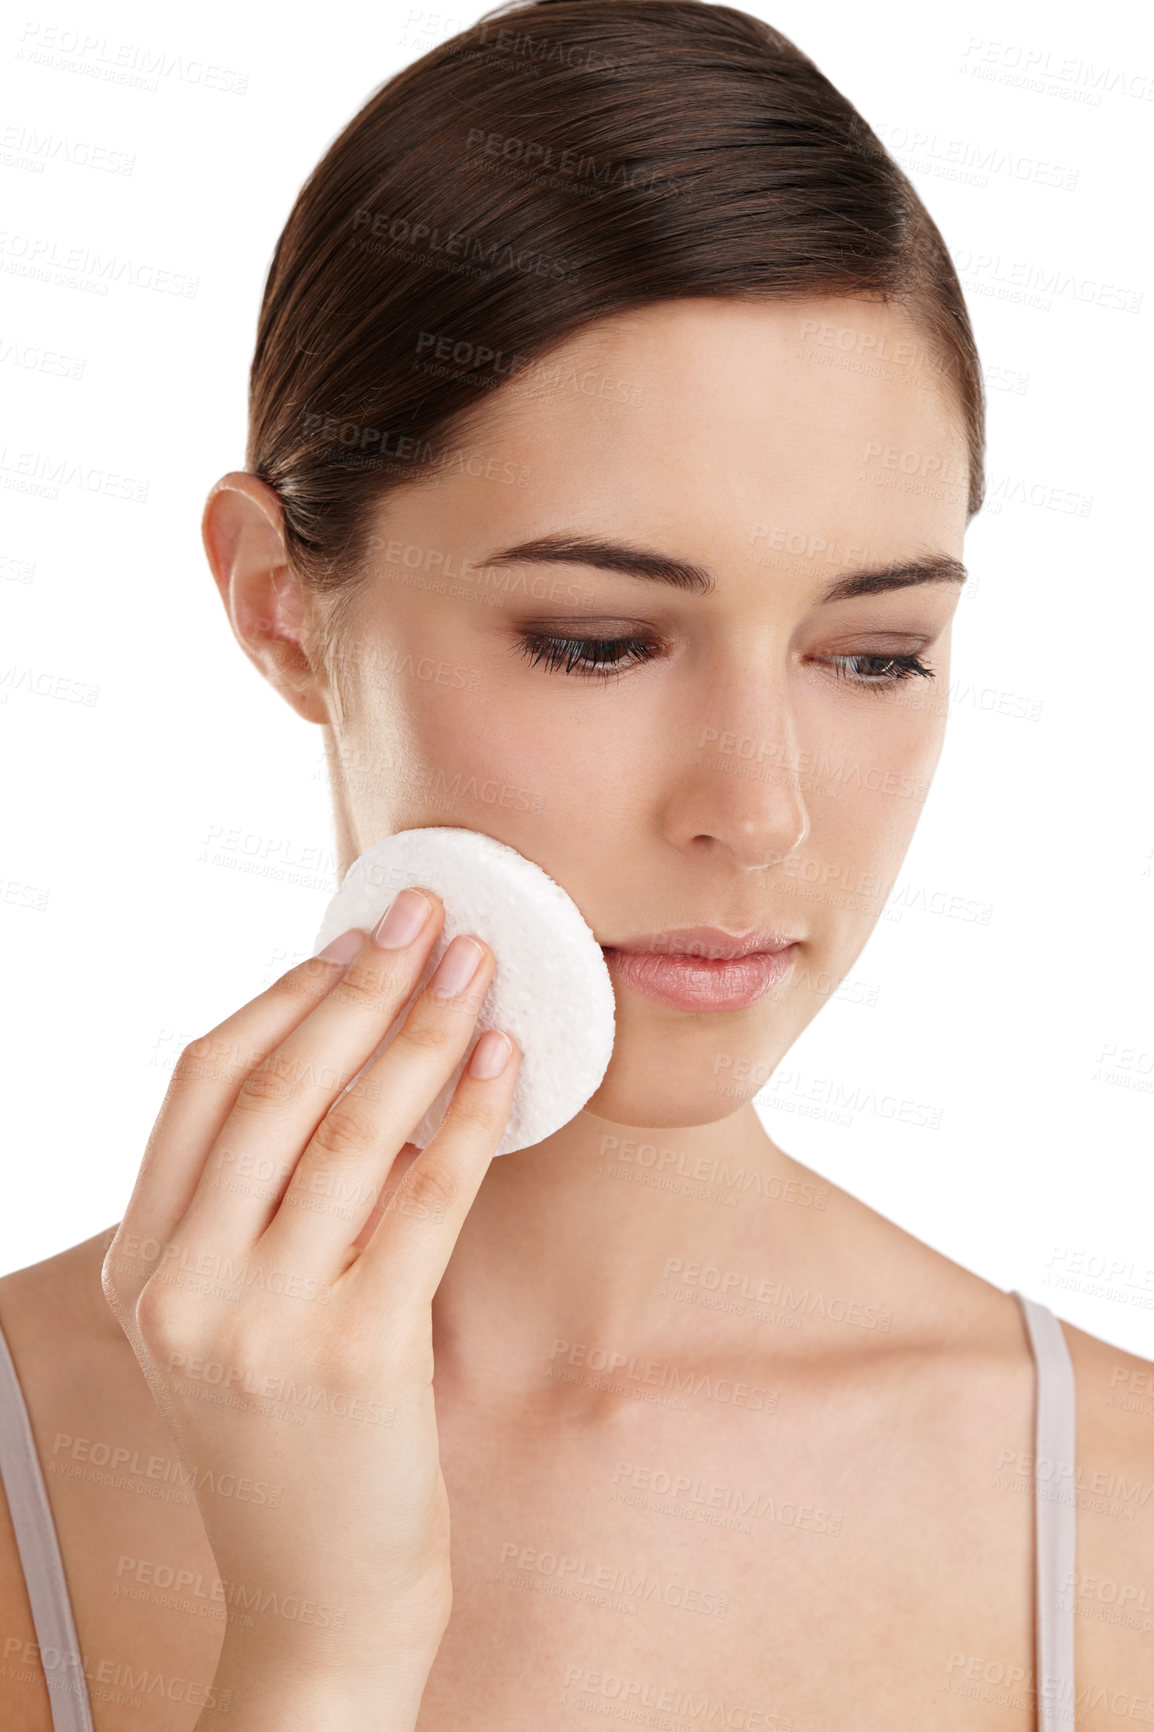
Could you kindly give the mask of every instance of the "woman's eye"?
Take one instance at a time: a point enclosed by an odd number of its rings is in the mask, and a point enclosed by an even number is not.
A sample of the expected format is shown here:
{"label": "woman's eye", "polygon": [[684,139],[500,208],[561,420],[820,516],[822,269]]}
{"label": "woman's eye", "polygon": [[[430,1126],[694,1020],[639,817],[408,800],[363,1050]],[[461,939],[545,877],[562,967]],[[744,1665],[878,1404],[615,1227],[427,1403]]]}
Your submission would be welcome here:
{"label": "woman's eye", "polygon": [[[530,665],[543,665],[546,669],[608,678],[622,673],[628,666],[646,661],[660,652],[661,645],[642,637],[594,638],[573,638],[526,632],[520,635],[517,646]],[[916,654],[863,653],[828,658],[827,664],[833,668],[836,677],[859,687],[886,689],[907,678],[915,676],[934,678],[933,670],[924,664]]]}
{"label": "woman's eye", "polygon": [[520,650],[532,665],[542,664],[548,669],[558,669],[566,673],[578,672],[603,677],[611,677],[622,672],[629,665],[647,660],[658,653],[660,646],[647,639],[634,637],[614,638],[568,638],[524,632],[519,641]]}
{"label": "woman's eye", "polygon": [[[835,676],[857,686],[884,689],[912,676],[935,678],[933,670],[924,664],[916,654],[896,654],[865,653],[829,658],[829,664],[834,668]],[[850,671],[845,664],[850,664],[860,669],[863,663],[868,671]]]}

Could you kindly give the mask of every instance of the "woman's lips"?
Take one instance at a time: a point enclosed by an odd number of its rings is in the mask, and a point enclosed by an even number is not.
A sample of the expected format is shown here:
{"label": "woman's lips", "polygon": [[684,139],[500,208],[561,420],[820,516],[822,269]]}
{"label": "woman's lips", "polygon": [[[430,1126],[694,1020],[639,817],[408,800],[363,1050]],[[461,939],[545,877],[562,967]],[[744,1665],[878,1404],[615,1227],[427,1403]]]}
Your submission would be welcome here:
{"label": "woman's lips", "polygon": [[686,1011],[743,1009],[758,1001],[789,973],[797,957],[798,943],[791,943],[780,950],[753,952],[737,958],[718,960],[695,956],[642,951],[626,951],[602,947],[612,978],[655,1000]]}

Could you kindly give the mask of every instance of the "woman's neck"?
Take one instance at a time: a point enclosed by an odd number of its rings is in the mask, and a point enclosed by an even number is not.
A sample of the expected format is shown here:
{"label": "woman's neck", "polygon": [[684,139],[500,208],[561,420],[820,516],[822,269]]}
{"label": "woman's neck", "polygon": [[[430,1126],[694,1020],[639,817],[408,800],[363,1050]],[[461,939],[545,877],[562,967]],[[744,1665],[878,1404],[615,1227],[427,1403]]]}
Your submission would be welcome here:
{"label": "woman's neck", "polygon": [[[790,1311],[800,1293],[855,1285],[840,1269],[848,1249],[846,1208],[827,1209],[832,1189],[775,1146],[749,1104],[723,1121],[694,1127],[650,1130],[618,1125],[585,1112],[544,1143],[493,1160],[463,1228],[434,1301],[434,1343],[439,1372],[459,1387],[504,1391],[513,1401],[538,1385],[557,1361],[611,1367],[615,1358],[640,1359],[796,1348],[800,1333],[812,1339],[812,1315],[798,1319]],[[861,1207],[836,1190],[850,1210]]]}

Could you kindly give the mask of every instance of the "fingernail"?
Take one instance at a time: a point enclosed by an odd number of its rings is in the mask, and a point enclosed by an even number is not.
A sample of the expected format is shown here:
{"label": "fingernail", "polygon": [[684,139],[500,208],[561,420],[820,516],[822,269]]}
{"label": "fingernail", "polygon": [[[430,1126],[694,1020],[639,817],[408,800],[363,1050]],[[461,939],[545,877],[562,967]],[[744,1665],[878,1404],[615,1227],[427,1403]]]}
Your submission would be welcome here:
{"label": "fingernail", "polygon": [[365,933],[361,930],[354,927],[333,940],[318,953],[320,959],[341,963],[348,963],[355,957],[364,939]]}
{"label": "fingernail", "polygon": [[430,983],[432,991],[443,997],[452,997],[462,991],[474,975],[481,961],[483,953],[476,941],[459,935],[451,942],[438,965]]}
{"label": "fingernail", "polygon": [[512,1048],[507,1036],[497,1030],[489,1030],[484,1033],[474,1049],[468,1067],[469,1074],[479,1079],[490,1080],[501,1074],[511,1056]]}
{"label": "fingernail", "polygon": [[374,940],[379,947],[390,949],[403,947],[415,939],[432,913],[432,904],[420,892],[412,889],[405,889],[398,894],[374,931]]}

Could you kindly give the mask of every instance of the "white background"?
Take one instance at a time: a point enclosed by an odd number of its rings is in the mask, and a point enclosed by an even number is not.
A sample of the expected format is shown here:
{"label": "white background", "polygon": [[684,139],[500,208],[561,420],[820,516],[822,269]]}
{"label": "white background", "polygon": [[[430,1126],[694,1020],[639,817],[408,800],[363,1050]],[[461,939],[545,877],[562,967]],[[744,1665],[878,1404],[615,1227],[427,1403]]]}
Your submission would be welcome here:
{"label": "white background", "polygon": [[[480,15],[481,7],[203,3],[180,13],[91,0],[14,13],[0,40],[4,92],[0,459],[4,514],[0,543],[0,720],[5,736],[0,918],[4,955],[4,1180],[0,1196],[0,1270],[22,1267],[119,1219],[176,1052],[306,953],[336,880],[320,730],[298,719],[251,668],[231,635],[199,543],[202,500],[217,475],[243,464],[246,379],[265,272],[298,189],[332,138],[391,73]],[[772,1135],[794,1154],[956,1260],[1004,1287],[1017,1286],[1096,1335],[1154,1358],[1152,908],[1149,466],[1150,255],[1145,206],[1154,97],[1154,45],[1129,7],[975,2],[964,8],[759,0],[748,7],[788,34],[851,99],[910,173],[958,262],[990,384],[989,502],[966,539],[975,588],[958,603],[948,746],[898,888],[841,999],[825,1007],[759,1100]],[[27,274],[34,245],[59,260],[74,248],[196,287],[184,297],[119,276],[101,295],[98,265],[63,284]],[[44,497],[21,490],[27,467],[62,463],[147,484],[139,503],[61,482]],[[115,81],[123,45],[131,57],[177,63],[150,88]],[[1085,517],[1033,502],[1055,490],[1091,501]],[[234,830],[245,869],[211,863]]]}

